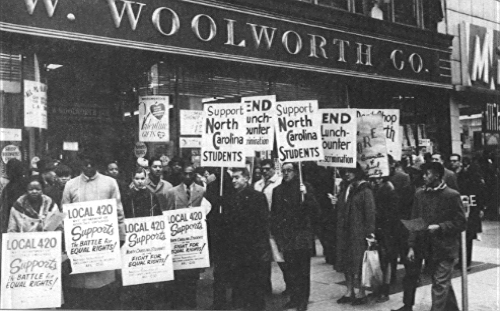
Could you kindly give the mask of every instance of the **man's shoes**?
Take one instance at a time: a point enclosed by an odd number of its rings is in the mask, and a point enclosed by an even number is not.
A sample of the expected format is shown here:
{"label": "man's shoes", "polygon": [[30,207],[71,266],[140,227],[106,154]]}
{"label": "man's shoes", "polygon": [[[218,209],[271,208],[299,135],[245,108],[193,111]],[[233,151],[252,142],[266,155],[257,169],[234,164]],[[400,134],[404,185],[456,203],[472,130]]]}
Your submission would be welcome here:
{"label": "man's shoes", "polygon": [[286,303],[283,307],[283,309],[293,309],[298,308],[298,303],[290,301]]}
{"label": "man's shoes", "polygon": [[390,311],[413,311],[413,310],[412,306],[409,306],[405,305],[400,308],[393,310]]}
{"label": "man's shoes", "polygon": [[352,303],[354,299],[353,298],[353,297],[342,296],[341,298],[337,300],[338,305],[339,304],[343,304]]}
{"label": "man's shoes", "polygon": [[353,302],[352,300],[352,305],[354,306],[367,304],[368,303],[368,299],[365,295],[365,297],[358,298],[354,298]]}
{"label": "man's shoes", "polygon": [[389,297],[390,296],[384,295],[380,295],[382,296],[377,297],[375,301],[377,303],[382,303],[390,300]]}

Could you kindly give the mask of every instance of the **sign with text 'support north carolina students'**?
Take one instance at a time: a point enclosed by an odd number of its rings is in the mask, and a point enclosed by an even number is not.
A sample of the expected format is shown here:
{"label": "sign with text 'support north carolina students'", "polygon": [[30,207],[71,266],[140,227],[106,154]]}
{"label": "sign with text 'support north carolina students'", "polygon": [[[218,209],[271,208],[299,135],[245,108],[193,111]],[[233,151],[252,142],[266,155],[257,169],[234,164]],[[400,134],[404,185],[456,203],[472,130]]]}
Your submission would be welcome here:
{"label": "sign with text 'support north carolina students'", "polygon": [[356,154],[357,118],[355,109],[320,109],[319,111],[321,115],[321,131],[323,142],[323,147],[326,160],[317,162],[319,165],[336,167],[351,168],[355,168],[357,163]]}
{"label": "sign with text 'support north carolina students'", "polygon": [[62,240],[60,231],[53,231],[51,232],[43,232],[13,233],[3,234],[2,245],[2,259],[1,298],[0,309],[25,309],[56,308],[61,306],[62,297],[61,280],[61,246]]}
{"label": "sign with text 'support north carolina students'", "polygon": [[383,116],[383,128],[386,139],[387,152],[397,161],[401,161],[402,151],[401,138],[400,138],[402,134],[400,128],[400,109],[358,109],[358,113],[357,116],[360,117],[367,115],[374,114],[379,114]]}
{"label": "sign with text 'support north carolina students'", "polygon": [[203,126],[201,156],[201,166],[230,167],[245,167],[245,151],[246,145],[245,141],[246,129],[246,120],[244,104],[239,103],[221,104],[205,103],[203,113]]}
{"label": "sign with text 'support north carolina students'", "polygon": [[199,268],[205,268],[210,266],[205,209],[202,207],[189,208],[167,211],[163,212],[167,220],[169,228],[174,270],[179,270]]}
{"label": "sign with text 'support north carolina students'", "polygon": [[300,101],[276,102],[276,119],[275,123],[278,151],[278,158],[281,163],[286,162],[315,161],[324,159],[321,134],[321,117],[318,108],[318,104],[316,100]]}
{"label": "sign with text 'support north carolina students'", "polygon": [[273,122],[275,118],[276,104],[276,98],[275,94],[270,96],[243,97],[242,102],[245,106],[246,111],[247,125],[245,138],[247,149],[253,157],[255,151],[264,151],[273,150],[274,142],[274,126]]}
{"label": "sign with text 'support north carolina students'", "polygon": [[63,205],[63,210],[66,215],[64,223],[65,244],[68,256],[71,261],[72,270],[72,274],[84,273],[118,269],[121,269],[121,254],[120,249],[116,199],[108,199],[74,203]]}
{"label": "sign with text 'support north carolina students'", "polygon": [[167,219],[163,216],[155,216],[153,217],[143,217],[139,218],[125,219],[126,240],[122,250],[122,277],[124,286],[148,283],[169,281],[174,279],[169,232],[167,223]]}
{"label": "sign with text 'support north carolina students'", "polygon": [[165,142],[169,141],[169,96],[158,96],[145,96],[139,97],[139,141],[146,142]]}
{"label": "sign with text 'support north carolina students'", "polygon": [[383,127],[383,117],[379,114],[372,115],[367,115],[357,119],[357,160],[368,178],[373,177],[381,177],[389,175],[389,168],[387,154],[385,134]]}

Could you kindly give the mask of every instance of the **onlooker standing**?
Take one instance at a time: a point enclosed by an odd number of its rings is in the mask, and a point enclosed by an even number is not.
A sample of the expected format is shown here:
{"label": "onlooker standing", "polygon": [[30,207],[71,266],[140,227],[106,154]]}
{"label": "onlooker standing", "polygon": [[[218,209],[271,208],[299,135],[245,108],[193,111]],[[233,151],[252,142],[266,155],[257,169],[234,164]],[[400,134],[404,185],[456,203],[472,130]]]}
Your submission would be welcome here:
{"label": "onlooker standing", "polygon": [[[82,174],[70,180],[66,185],[63,193],[62,204],[68,204],[78,202],[83,202],[97,200],[116,199],[117,207],[117,215],[121,241],[125,240],[124,223],[124,215],[119,188],[117,182],[112,178],[101,174],[97,172],[97,160],[92,156],[84,155],[82,158]],[[65,293],[66,303],[65,308],[76,309],[112,309],[116,307],[118,303],[118,296],[117,287],[112,283],[116,281],[115,270],[69,275],[68,284]]]}
{"label": "onlooker standing", "polygon": [[[319,207],[310,187],[300,183],[298,169],[297,165],[290,163],[284,163],[282,167],[283,179],[282,183],[274,189],[272,197],[271,216],[271,232],[275,238],[278,247],[283,253],[286,266],[284,278],[288,280],[287,289],[290,295],[290,300],[283,308],[296,308],[301,311],[307,309],[310,292],[310,269],[311,265],[310,261],[313,244],[313,231],[311,221],[311,217],[318,211]],[[304,201],[301,200],[304,195]]]}
{"label": "onlooker standing", "polygon": [[466,229],[466,220],[459,192],[447,186],[443,179],[445,172],[441,163],[432,162],[423,166],[425,187],[417,190],[412,210],[412,219],[421,218],[427,227],[423,230],[410,232],[409,241],[409,251],[406,259],[408,262],[405,276],[403,281],[404,295],[403,300],[404,306],[397,311],[411,311],[415,301],[415,294],[420,273],[423,259],[430,264],[432,275],[432,311],[454,311],[459,310],[451,282],[453,268],[458,258],[460,243],[460,233]]}
{"label": "onlooker standing", "polygon": [[167,181],[161,179],[162,177],[162,162],[160,158],[154,157],[149,160],[150,172],[146,181],[146,185],[149,190],[156,195],[159,203],[162,210],[167,210],[167,192],[172,188],[172,184]]}
{"label": "onlooker standing", "polygon": [[[344,296],[337,300],[338,304],[347,303],[358,305],[368,303],[365,290],[361,285],[361,270],[363,257],[367,247],[366,237],[374,235],[375,231],[375,203],[373,194],[369,184],[365,179],[365,174],[359,165],[354,169],[347,169],[345,175],[345,179],[349,185],[336,197],[332,197],[332,203],[337,205],[337,243],[336,248],[337,252],[335,268],[338,272],[342,272],[345,274],[347,290]],[[361,286],[358,295],[355,294],[355,281]]]}
{"label": "onlooker standing", "polygon": [[53,160],[49,158],[45,158],[37,162],[37,167],[41,177],[43,178],[44,186],[52,186],[55,182],[56,175],[55,172],[56,164]]}
{"label": "onlooker standing", "polygon": [[[204,197],[204,188],[198,185],[194,182],[195,176],[193,166],[186,166],[183,171],[181,170],[182,183],[177,186],[170,189],[167,193],[167,201],[166,210],[174,210],[201,206],[205,208],[206,214],[210,211],[211,205]],[[183,307],[196,308],[197,304],[197,282],[199,278],[200,269],[190,269],[188,270],[178,270],[174,271],[174,284],[173,303],[172,308],[177,309]]]}
{"label": "onlooker standing", "polygon": [[61,204],[63,193],[64,188],[67,182],[71,179],[72,171],[69,167],[63,164],[59,164],[54,171],[56,175],[53,185],[46,185],[44,189],[44,194],[52,198],[52,199],[58,206],[62,212],[62,206]]}
{"label": "onlooker standing", "polygon": [[178,157],[174,157],[168,164],[168,171],[165,172],[167,176],[164,176],[165,180],[169,182],[173,187],[177,186],[183,182],[183,176],[182,172],[183,168],[183,164],[184,164],[182,159]]}
{"label": "onlooker standing", "polygon": [[24,170],[22,162],[16,159],[10,159],[6,165],[6,174],[9,181],[2,191],[1,202],[0,221],[0,225],[1,233],[6,233],[11,209],[14,203],[20,196],[24,194],[26,190],[25,186],[24,175]]}
{"label": "onlooker standing", "polygon": [[432,156],[432,162],[436,162],[441,164],[442,166],[443,164],[444,172],[443,181],[445,182],[448,187],[457,191],[460,191],[456,176],[454,172],[444,167],[444,160],[442,154],[438,153],[434,153]]}
{"label": "onlooker standing", "polygon": [[265,195],[255,190],[249,185],[250,177],[247,168],[233,168],[232,181],[236,192],[228,197],[223,207],[225,211],[223,227],[226,233],[223,239],[226,248],[232,276],[231,280],[233,307],[248,310],[265,310],[265,294],[268,270],[271,257],[269,241],[269,211]]}
{"label": "onlooker standing", "polygon": [[119,187],[123,203],[126,199],[124,198],[127,194],[129,189],[129,184],[124,180],[117,162],[111,162],[107,164],[107,168],[105,174],[110,177],[114,178],[117,182]]}
{"label": "onlooker standing", "polygon": [[[254,185],[254,190],[264,193],[270,210],[272,203],[272,196],[274,188],[280,185],[282,181],[282,177],[278,176],[275,171],[274,164],[273,160],[269,159],[265,159],[261,161],[262,179],[258,180]],[[271,263],[267,266],[266,275],[266,281],[265,290],[267,294],[272,294],[272,289],[271,276],[272,270]],[[286,276],[285,269],[285,262],[279,262],[278,264],[283,273],[284,277]],[[287,281],[285,278],[285,284],[287,287]],[[285,288],[285,293],[287,292]]]}

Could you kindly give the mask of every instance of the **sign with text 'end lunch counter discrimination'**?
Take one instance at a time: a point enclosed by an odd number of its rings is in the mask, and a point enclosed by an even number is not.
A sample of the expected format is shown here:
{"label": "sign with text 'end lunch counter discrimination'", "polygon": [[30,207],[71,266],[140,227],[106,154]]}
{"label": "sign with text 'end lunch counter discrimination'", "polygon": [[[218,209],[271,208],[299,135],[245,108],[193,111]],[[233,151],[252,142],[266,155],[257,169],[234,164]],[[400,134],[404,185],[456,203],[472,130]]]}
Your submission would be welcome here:
{"label": "sign with text 'end lunch counter discrimination'", "polygon": [[248,156],[254,156],[255,151],[269,151],[273,150],[274,142],[274,127],[276,104],[276,98],[275,94],[270,96],[243,97],[241,102],[245,104],[247,122],[246,137],[245,136],[247,146]]}
{"label": "sign with text 'end lunch counter discrimination'", "polygon": [[116,199],[108,199],[74,203],[70,204],[63,204],[63,211],[67,215],[64,221],[65,244],[68,257],[70,258],[73,274],[103,271],[117,269],[121,269],[121,256],[119,240],[119,234]]}
{"label": "sign with text 'end lunch counter discrimination'", "polygon": [[310,101],[298,101],[280,102],[276,103],[276,120],[275,124],[278,149],[278,157],[280,162],[320,161],[324,159],[321,134],[321,116],[318,110],[318,104],[315,99]]}
{"label": "sign with text 'end lunch counter discrimination'", "polygon": [[227,104],[205,104],[203,112],[203,126],[201,156],[201,166],[226,167],[245,167],[245,132],[247,127],[244,104],[240,103],[231,103]]}
{"label": "sign with text 'end lunch counter discrimination'", "polygon": [[57,308],[61,306],[62,299],[61,294],[61,254],[62,244],[61,232],[57,231],[50,232],[37,232],[15,233],[3,234],[2,241],[2,253],[1,298],[0,309],[26,309]]}
{"label": "sign with text 'end lunch counter discrimination'", "polygon": [[321,130],[325,160],[317,162],[319,165],[343,168],[355,168],[357,163],[356,154],[357,120],[355,109],[320,109],[322,125],[321,126]]}

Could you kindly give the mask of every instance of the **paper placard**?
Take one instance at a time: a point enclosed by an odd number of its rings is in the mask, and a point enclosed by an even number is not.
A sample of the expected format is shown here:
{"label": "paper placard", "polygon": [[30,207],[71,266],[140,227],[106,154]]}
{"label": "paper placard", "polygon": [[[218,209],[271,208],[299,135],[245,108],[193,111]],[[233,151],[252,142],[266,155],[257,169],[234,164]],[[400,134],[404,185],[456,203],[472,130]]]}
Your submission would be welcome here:
{"label": "paper placard", "polygon": [[373,177],[378,177],[389,176],[389,168],[387,154],[385,134],[383,128],[383,117],[379,113],[358,118],[358,123],[357,127],[358,131],[357,140],[357,160],[368,178]]}
{"label": "paper placard", "polygon": [[63,150],[68,151],[78,151],[79,149],[78,142],[63,142]]}
{"label": "paper placard", "polygon": [[149,283],[169,281],[174,279],[169,230],[168,231],[167,219],[163,216],[154,216],[152,217],[143,217],[139,218],[125,219],[126,240],[122,250],[122,277],[124,286]]}
{"label": "paper placard", "polygon": [[143,96],[139,98],[139,141],[146,142],[165,142],[169,141],[169,96]]}
{"label": "paper placard", "polygon": [[245,149],[246,119],[244,105],[240,103],[221,104],[205,103],[203,113],[203,128],[201,154],[201,166],[223,167],[245,167]]}
{"label": "paper placard", "polygon": [[108,199],[74,203],[70,204],[63,204],[63,210],[66,215],[64,222],[65,243],[68,257],[70,258],[73,272],[74,274],[121,269],[121,254],[120,249],[116,199]]}
{"label": "paper placard", "polygon": [[61,247],[62,240],[60,231],[46,232],[8,233],[2,235],[2,257],[1,298],[0,305],[1,309],[28,309],[57,308],[61,307],[62,298],[61,277]]}
{"label": "paper placard", "polygon": [[357,121],[356,109],[320,109],[322,125],[321,126],[321,130],[325,160],[317,162],[319,165],[343,168],[355,168],[357,162],[356,153]]}
{"label": "paper placard", "polygon": [[38,128],[47,129],[47,85],[36,81],[24,80],[24,126]]}
{"label": "paper placard", "polygon": [[273,150],[274,142],[274,125],[276,110],[276,95],[270,96],[243,97],[242,102],[245,106],[246,111],[247,125],[245,138],[246,142],[246,150],[248,151],[247,156],[254,156],[254,152],[259,151],[264,151]]}
{"label": "paper placard", "polygon": [[288,162],[313,161],[318,161],[324,159],[321,134],[321,117],[318,108],[318,104],[315,99],[310,101],[300,101],[278,102],[276,105],[276,117],[275,126],[278,150],[278,158],[281,163]]}
{"label": "paper placard", "polygon": [[202,138],[200,137],[180,137],[179,140],[179,147],[182,148],[201,148],[202,144]]}
{"label": "paper placard", "polygon": [[203,123],[203,111],[199,110],[180,110],[180,135],[202,135],[203,131],[202,125]]}
{"label": "paper placard", "polygon": [[358,109],[358,118],[366,115],[379,114],[383,116],[383,129],[385,133],[386,139],[386,145],[387,151],[396,161],[400,161],[402,156],[402,150],[400,142],[402,134],[400,126],[400,109]]}
{"label": "paper placard", "polygon": [[21,161],[22,159],[22,155],[20,150],[18,146],[14,145],[7,145],[2,149],[1,156],[3,163],[7,164],[10,159],[16,159]]}
{"label": "paper placard", "polygon": [[204,207],[195,207],[195,208],[172,210],[163,212],[167,219],[170,232],[171,245],[174,270],[179,270],[199,268],[205,268],[210,266],[207,233],[207,228],[205,211]]}
{"label": "paper placard", "polygon": [[0,141],[22,141],[22,131],[21,129],[5,128],[0,128]]}

